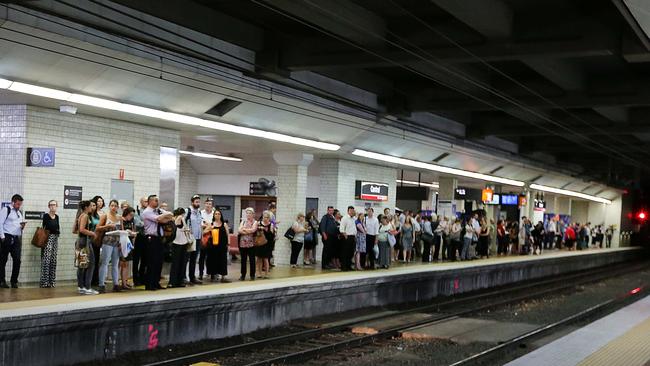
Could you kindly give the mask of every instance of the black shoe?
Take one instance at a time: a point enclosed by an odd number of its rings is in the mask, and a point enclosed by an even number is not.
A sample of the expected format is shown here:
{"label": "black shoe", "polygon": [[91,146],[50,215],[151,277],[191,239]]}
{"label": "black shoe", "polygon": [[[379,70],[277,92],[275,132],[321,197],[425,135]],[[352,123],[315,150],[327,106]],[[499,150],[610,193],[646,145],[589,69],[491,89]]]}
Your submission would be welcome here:
{"label": "black shoe", "polygon": [[105,286],[99,286],[98,288],[98,292],[101,293],[105,293],[106,291],[106,290]]}
{"label": "black shoe", "polygon": [[2,281],[1,283],[0,281],[0,288],[10,288],[8,284],[7,285],[6,281]]}
{"label": "black shoe", "polygon": [[239,279],[241,281],[245,281],[245,276],[240,276]]}
{"label": "black shoe", "polygon": [[11,283],[11,288],[17,289],[18,287],[18,283]]}
{"label": "black shoe", "polygon": [[255,281],[255,277],[253,275],[251,278],[250,276],[250,281]]}
{"label": "black shoe", "polygon": [[202,281],[197,279],[194,279],[190,281],[193,284],[200,284],[204,283]]}

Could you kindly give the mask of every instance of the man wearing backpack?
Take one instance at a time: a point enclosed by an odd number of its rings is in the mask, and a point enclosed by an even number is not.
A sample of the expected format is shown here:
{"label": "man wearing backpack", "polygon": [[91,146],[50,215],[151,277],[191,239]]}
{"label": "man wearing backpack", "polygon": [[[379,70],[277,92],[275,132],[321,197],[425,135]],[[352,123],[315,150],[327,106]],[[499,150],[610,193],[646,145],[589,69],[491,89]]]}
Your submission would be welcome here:
{"label": "man wearing backpack", "polygon": [[23,215],[20,211],[23,202],[23,198],[16,193],[11,200],[11,205],[3,209],[0,215],[0,288],[9,288],[5,278],[5,269],[9,254],[13,260],[11,279],[11,288],[18,288],[18,279],[21,263],[22,235],[25,225],[25,220]]}
{"label": "man wearing backpack", "polygon": [[196,241],[196,250],[189,253],[189,280],[191,284],[202,284],[201,279],[196,279],[196,268],[197,260],[203,248],[201,248],[201,242],[203,227],[203,220],[202,211],[200,210],[201,200],[199,195],[194,195],[191,199],[191,206],[188,210],[186,221]]}

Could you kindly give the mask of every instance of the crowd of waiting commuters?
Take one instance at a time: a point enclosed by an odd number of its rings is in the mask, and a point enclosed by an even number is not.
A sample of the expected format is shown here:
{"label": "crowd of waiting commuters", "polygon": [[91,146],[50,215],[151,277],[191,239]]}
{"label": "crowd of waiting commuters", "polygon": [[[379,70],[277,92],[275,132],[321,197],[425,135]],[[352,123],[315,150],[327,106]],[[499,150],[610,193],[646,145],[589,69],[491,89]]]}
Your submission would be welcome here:
{"label": "crowd of waiting commuters", "polygon": [[[134,208],[127,203],[110,200],[107,208],[101,195],[80,203],[72,231],[77,237],[75,247],[78,293],[90,295],[105,292],[107,275],[110,269],[113,284],[112,290],[118,292],[140,286],[152,291],[163,289],[160,283],[165,258],[170,264],[168,288],[202,284],[204,280],[228,282],[228,253],[229,234],[237,234],[241,269],[239,280],[268,278],[273,262],[273,253],[278,232],[275,203],[271,203],[266,211],[257,214],[252,208],[246,208],[240,223],[231,228],[220,210],[213,208],[211,199],[205,200],[203,210],[199,195],[192,196],[189,208],[177,208],[172,212],[154,195],[140,199],[139,205]],[[388,268],[395,262],[409,263],[419,259],[423,262],[470,260],[505,255],[537,255],[548,249],[582,250],[590,247],[611,247],[613,230],[599,225],[572,223],[567,225],[557,217],[535,224],[525,217],[517,221],[487,219],[483,210],[461,218],[425,216],[420,213],[385,210],[377,216],[371,207],[364,213],[357,213],[352,205],[343,213],[330,206],[319,221],[314,209],[306,215],[299,213],[284,235],[291,243],[290,266],[294,268],[303,249],[303,266],[316,265],[315,250],[320,238],[323,245],[321,265],[323,269],[343,271]],[[26,222],[20,209],[24,199],[19,195],[13,195],[11,204],[0,212],[0,288],[9,288],[5,278],[5,266],[10,255],[13,262],[10,284],[14,288],[18,287],[23,232]],[[48,212],[43,215],[41,227],[47,230],[47,237],[41,249],[41,287],[55,287],[58,239],[60,232],[57,200],[48,202]]]}

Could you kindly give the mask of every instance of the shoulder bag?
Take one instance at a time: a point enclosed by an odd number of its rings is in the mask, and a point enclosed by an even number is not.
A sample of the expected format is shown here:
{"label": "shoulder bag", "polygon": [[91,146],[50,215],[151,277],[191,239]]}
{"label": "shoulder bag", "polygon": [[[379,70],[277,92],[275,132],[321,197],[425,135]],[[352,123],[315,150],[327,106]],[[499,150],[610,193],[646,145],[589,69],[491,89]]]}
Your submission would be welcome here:
{"label": "shoulder bag", "polygon": [[294,228],[293,230],[293,225],[287,229],[284,235],[284,237],[291,241],[292,240],[294,239],[296,234]]}
{"label": "shoulder bag", "polygon": [[261,229],[257,231],[254,240],[254,246],[258,247],[261,246],[266,245],[268,242],[268,240],[267,240],[263,230]]}
{"label": "shoulder bag", "polygon": [[49,235],[50,235],[49,231],[42,227],[36,229],[36,231],[32,239],[31,244],[38,248],[43,248],[46,246]]}

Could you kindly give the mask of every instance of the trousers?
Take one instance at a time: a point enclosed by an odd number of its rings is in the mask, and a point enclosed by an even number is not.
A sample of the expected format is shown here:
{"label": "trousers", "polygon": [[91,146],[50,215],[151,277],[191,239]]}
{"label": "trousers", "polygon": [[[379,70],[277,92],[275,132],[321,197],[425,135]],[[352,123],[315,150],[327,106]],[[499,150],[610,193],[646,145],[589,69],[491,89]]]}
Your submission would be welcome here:
{"label": "trousers", "polygon": [[13,266],[12,264],[11,283],[17,283],[20,271],[21,264],[22,236],[15,236],[5,233],[5,238],[0,245],[0,282],[5,282],[5,270],[9,255],[11,255]]}
{"label": "trousers", "polygon": [[164,257],[164,247],[160,237],[156,236],[147,236],[146,246],[147,260],[147,273],[145,287],[148,290],[154,290],[160,288],[160,284],[159,284],[161,276]]}
{"label": "trousers", "polygon": [[111,262],[111,271],[113,284],[114,286],[118,284],[119,274],[119,266],[120,248],[115,246],[106,245],[102,245],[100,254],[99,269],[99,286],[105,286],[105,283],[107,275],[109,262]]}
{"label": "trousers", "polygon": [[341,262],[341,271],[354,270],[354,255],[356,247],[356,237],[352,235],[348,235],[348,236],[343,242],[341,246],[340,258]]}
{"label": "trousers", "polygon": [[241,275],[242,279],[246,277],[247,271],[247,263],[250,267],[250,278],[253,279],[255,278],[256,270],[256,264],[255,247],[245,248],[240,247],[241,263]]}

